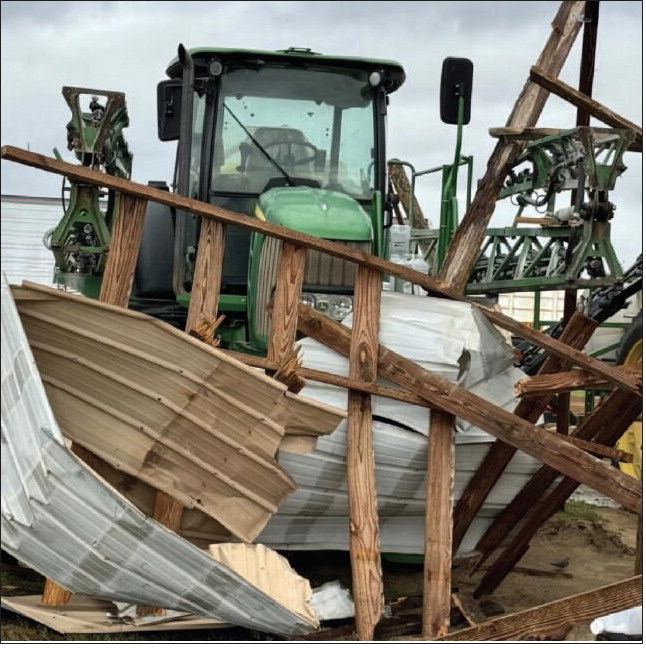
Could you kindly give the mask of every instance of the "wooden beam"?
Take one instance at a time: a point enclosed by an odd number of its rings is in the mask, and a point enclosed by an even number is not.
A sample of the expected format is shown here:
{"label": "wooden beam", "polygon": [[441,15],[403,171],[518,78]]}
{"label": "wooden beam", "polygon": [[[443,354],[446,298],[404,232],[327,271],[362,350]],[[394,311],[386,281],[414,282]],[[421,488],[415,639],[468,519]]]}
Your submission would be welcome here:
{"label": "wooden beam", "polygon": [[[427,408],[432,408],[431,404],[426,400],[407,391],[383,386],[378,384],[359,380],[354,380],[346,377],[315,369],[304,367],[299,367],[298,372],[303,378],[340,387],[395,400]],[[268,370],[278,370],[279,364],[267,359],[238,352],[222,350],[227,354],[249,365]]]}
{"label": "wooden beam", "polygon": [[[641,483],[610,467],[560,438],[498,407],[439,376],[425,370],[415,363],[391,351],[385,347],[379,346],[378,372],[383,376],[423,397],[438,408],[461,418],[543,462],[616,500],[630,510],[637,511],[641,508]],[[350,347],[349,330],[342,325],[301,304],[299,308],[299,330],[344,355],[348,355]]]}
{"label": "wooden beam", "polygon": [[298,246],[302,246],[345,259],[422,286],[432,294],[457,299],[463,299],[463,295],[437,279],[401,265],[393,263],[359,250],[318,237],[305,234],[292,229],[263,221],[257,218],[228,210],[221,207],[100,172],[81,165],[76,165],[11,146],[5,146],[0,150],[2,158],[54,173],[66,176],[71,179],[103,187],[185,211],[207,219],[215,220],[227,225],[236,225],[251,231],[281,239]]}
{"label": "wooden beam", "polygon": [[642,147],[643,135],[642,128],[629,120],[618,114],[557,78],[554,74],[547,71],[538,66],[532,66],[530,73],[530,79],[535,83],[579,108],[584,110],[597,119],[614,128],[632,130],[636,135],[635,142],[638,147]]}
{"label": "wooden beam", "polygon": [[[412,193],[411,184],[402,165],[400,164],[388,164],[388,171],[390,179],[410,222],[412,228],[417,229],[427,229],[428,225],[415,195]],[[412,202],[412,211],[411,208],[411,200]]]}
{"label": "wooden beam", "polygon": [[100,292],[100,300],[104,302],[127,308],[130,294],[132,287],[143,230],[147,201],[143,199],[124,194],[118,196],[118,208],[112,228],[110,246]]}
{"label": "wooden beam", "polygon": [[293,353],[297,330],[298,308],[303,282],[307,249],[284,241],[282,248],[276,279],[276,283],[267,356],[269,360],[281,365],[289,359]]}
{"label": "wooden beam", "polygon": [[[480,255],[481,247],[497,198],[509,171],[522,149],[522,144],[515,142],[506,143],[499,140],[489,160],[486,171],[479,185],[473,200],[452,240],[439,278],[462,294],[470,278],[473,267]],[[558,75],[581,28],[580,15],[584,12],[585,2],[566,2],[562,3],[552,25],[552,32],[536,64],[553,74]],[[535,126],[550,93],[528,80],[521,92],[505,126],[523,129]]]}
{"label": "wooden beam", "polygon": [[[517,448],[498,440],[492,444],[483,460],[471,478],[455,507],[453,540],[455,553],[457,551],[468,529],[494,486],[515,454]],[[598,326],[597,322],[577,311],[566,326],[561,336],[561,341],[578,350],[584,347]],[[537,421],[551,400],[551,396],[539,398],[525,398],[516,406],[514,414],[532,423]],[[555,356],[548,356],[539,371],[539,375],[547,375],[568,367],[568,363]]]}
{"label": "wooden beam", "polygon": [[225,244],[226,226],[216,221],[204,219],[201,224],[200,235],[190,300],[185,330],[189,333],[213,322],[217,319]]}
{"label": "wooden beam", "polygon": [[[372,429],[372,417],[371,396],[351,389],[348,394],[347,442],[347,472],[350,522],[349,529],[356,630],[360,641],[369,641],[373,639],[375,627],[382,615],[384,604],[378,517],[378,507]],[[349,345],[350,378],[373,383],[377,377],[377,361],[382,277],[380,273],[360,266],[357,270],[355,284],[353,328]]]}
{"label": "wooden beam", "polygon": [[[424,288],[432,294],[463,301],[463,295],[445,282],[401,265],[389,262],[367,253],[270,223],[199,201],[112,176],[78,165],[71,164],[10,146],[6,146],[1,148],[3,158],[64,175],[76,180],[110,188],[137,197],[167,205],[227,224],[233,224],[286,241],[320,251],[411,282]],[[578,352],[573,351],[565,345],[543,333],[521,324],[511,318],[480,305],[475,304],[492,323],[557,355],[564,357],[598,375],[605,377],[613,384],[638,393],[639,388],[635,381],[631,381],[614,368]]]}
{"label": "wooden beam", "polygon": [[[535,474],[498,518],[478,543],[476,550],[481,553],[481,563],[498,546],[526,513],[528,509],[528,503],[539,502],[530,511],[522,527],[485,575],[476,591],[476,595],[486,594],[493,591],[525,553],[531,540],[540,526],[555,513],[561,510],[567,500],[580,484],[578,480],[564,476],[559,485],[543,501],[539,500],[548,487],[559,477],[558,473],[545,466]],[[593,439],[596,443],[613,446],[639,414],[642,406],[641,399],[617,390],[610,395],[575,431],[578,438]]]}
{"label": "wooden beam", "polygon": [[[631,463],[634,458],[631,454],[613,447],[609,447],[593,442],[578,438],[574,436],[564,435],[561,437],[566,441],[598,457],[603,457],[612,459],[623,462]],[[556,430],[547,430],[555,433],[556,433]]]}
{"label": "wooden beam", "polygon": [[574,349],[560,340],[552,338],[541,331],[536,330],[517,322],[510,317],[479,305],[473,305],[480,309],[490,322],[526,340],[531,341],[560,358],[587,370],[596,375],[606,379],[615,386],[632,392],[641,396],[641,385],[640,380],[633,376],[628,374],[615,366],[607,365],[578,350]]}
{"label": "wooden beam", "polygon": [[427,641],[448,634],[450,626],[451,597],[452,539],[452,517],[455,459],[454,435],[455,417],[443,412],[436,411],[432,413],[429,434],[427,472],[427,492],[425,526],[424,590],[422,624],[422,634]]}
{"label": "wooden beam", "polygon": [[[515,385],[515,395],[521,397],[534,396],[545,396],[559,393],[591,388],[609,388],[608,383],[599,377],[584,371],[577,370],[566,372],[562,372],[545,375],[541,374],[522,379]],[[622,370],[628,374],[638,378],[642,377],[642,366],[633,364],[620,366]]]}
{"label": "wooden beam", "polygon": [[[628,609],[642,603],[642,584],[640,575],[629,579],[561,599],[520,612],[494,618],[477,626],[454,632],[445,636],[440,640],[457,642],[468,641],[484,642],[540,639],[560,630],[565,626],[588,622],[598,617]],[[404,637],[400,639],[412,641],[422,639],[413,637]]]}

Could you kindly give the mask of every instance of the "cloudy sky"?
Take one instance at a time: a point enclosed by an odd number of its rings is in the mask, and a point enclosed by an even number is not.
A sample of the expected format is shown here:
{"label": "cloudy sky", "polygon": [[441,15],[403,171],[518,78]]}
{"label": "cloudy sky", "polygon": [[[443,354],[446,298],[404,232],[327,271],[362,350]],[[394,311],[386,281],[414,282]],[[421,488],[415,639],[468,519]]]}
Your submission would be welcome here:
{"label": "cloudy sky", "polygon": [[[134,180],[171,179],[175,143],[160,143],[156,136],[156,87],[180,42],[188,47],[205,46],[281,49],[291,46],[308,47],[322,53],[398,60],[407,72],[407,83],[390,99],[388,156],[411,161],[419,171],[449,161],[453,151],[454,130],[439,121],[439,82],[442,60],[447,56],[469,57],[475,63],[472,120],[465,131],[464,152],[476,156],[476,177],[481,176],[494,143],[487,132],[490,127],[503,126],[531,67],[549,35],[550,23],[561,3],[554,1],[514,2],[399,2],[225,2],[1,2],[1,86],[2,142],[49,155],[56,146],[67,156],[65,126],[70,117],[60,87],[73,85],[126,92],[131,127],[126,132],[134,158]],[[642,124],[642,7],[639,1],[601,2],[593,97],[636,123]],[[629,153],[624,157],[628,167],[611,199],[618,206],[612,233],[622,263],[630,263],[641,249],[641,154]],[[60,178],[2,161],[2,194],[59,196]],[[567,128],[575,123],[575,109],[556,97],[550,98],[538,125]],[[422,207],[436,226],[440,190],[434,181],[420,179]],[[580,36],[560,77],[575,87],[579,82]],[[500,205],[494,216],[494,225],[511,224],[514,208]]]}

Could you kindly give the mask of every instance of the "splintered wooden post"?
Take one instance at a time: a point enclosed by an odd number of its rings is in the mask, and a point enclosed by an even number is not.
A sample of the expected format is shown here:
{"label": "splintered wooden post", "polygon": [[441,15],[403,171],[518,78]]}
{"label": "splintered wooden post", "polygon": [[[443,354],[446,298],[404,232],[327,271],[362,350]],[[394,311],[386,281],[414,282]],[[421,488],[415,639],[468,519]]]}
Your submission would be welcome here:
{"label": "splintered wooden post", "polygon": [[[521,144],[498,142],[487,164],[487,168],[472,202],[452,240],[439,276],[453,288],[460,291],[465,289],[473,268],[480,254],[481,246],[500,190],[507,176],[509,169],[522,149]],[[552,24],[552,32],[536,64],[551,74],[558,75],[564,64],[581,26],[580,17],[584,13],[585,2],[563,2]],[[520,129],[535,126],[549,95],[547,91],[528,80],[514,105],[506,126]]]}
{"label": "splintered wooden post", "polygon": [[304,276],[307,248],[287,242],[283,242],[281,255],[277,273],[268,350],[267,357],[271,361],[281,364],[288,360],[293,353],[297,330],[298,311]]}
{"label": "splintered wooden post", "polygon": [[452,517],[454,474],[454,435],[455,417],[435,409],[431,415],[431,423],[429,437],[427,473],[426,529],[424,571],[424,590],[422,624],[422,634],[425,639],[434,639],[448,633],[450,626],[451,595],[452,537]]}
{"label": "splintered wooden post", "polygon": [[[381,566],[377,492],[372,431],[371,395],[351,389],[348,394],[347,444],[347,460],[350,530],[350,547],[356,627],[359,640],[369,641],[373,640],[374,628],[383,613],[384,599]],[[369,382],[376,382],[380,307],[380,298],[382,287],[382,275],[377,271],[358,266],[356,272],[353,322],[349,354],[349,378]]]}
{"label": "splintered wooden post", "polygon": [[226,226],[216,221],[202,218],[192,289],[185,330],[189,333],[206,323],[210,324],[215,321],[217,317],[225,244]]}
{"label": "splintered wooden post", "polygon": [[[147,201],[126,195],[119,195],[118,207],[112,231],[110,247],[103,278],[100,296],[100,300],[127,308],[134,277],[139,249],[140,247]],[[46,580],[42,603],[49,606],[62,605],[69,601],[71,593],[52,581]],[[89,451],[73,442],[72,451],[91,467],[100,460]]]}

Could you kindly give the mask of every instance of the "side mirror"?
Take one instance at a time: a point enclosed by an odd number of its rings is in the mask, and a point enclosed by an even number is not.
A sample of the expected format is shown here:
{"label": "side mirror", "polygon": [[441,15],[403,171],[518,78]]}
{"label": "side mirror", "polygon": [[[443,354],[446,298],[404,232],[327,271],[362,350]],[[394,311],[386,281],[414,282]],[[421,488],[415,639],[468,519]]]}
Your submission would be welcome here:
{"label": "side mirror", "polygon": [[160,82],[157,87],[157,106],[158,128],[158,136],[161,141],[167,141],[178,140],[180,136],[181,108],[182,92],[182,84],[181,80],[171,79]]}
{"label": "side mirror", "polygon": [[458,124],[459,98],[464,96],[464,108],[462,124],[467,125],[470,120],[470,114],[473,72],[473,63],[468,59],[464,58],[448,57],[443,61],[440,96],[440,115],[443,122],[449,124]]}

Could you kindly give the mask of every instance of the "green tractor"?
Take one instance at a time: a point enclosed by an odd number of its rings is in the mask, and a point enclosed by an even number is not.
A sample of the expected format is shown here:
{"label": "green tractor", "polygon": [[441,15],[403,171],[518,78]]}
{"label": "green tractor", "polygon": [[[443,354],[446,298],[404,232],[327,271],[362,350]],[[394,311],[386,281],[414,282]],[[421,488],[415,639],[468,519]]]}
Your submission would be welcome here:
{"label": "green tractor", "polygon": [[[293,48],[276,52],[209,48],[186,50],[182,45],[167,70],[168,79],[158,84],[158,136],[163,141],[178,141],[172,191],[186,196],[387,258],[395,197],[387,190],[386,118],[389,95],[401,86],[406,76],[398,62],[320,55],[307,49]],[[202,219],[158,204],[149,204],[130,306],[183,327],[189,302]],[[235,226],[227,227],[219,309],[225,318],[217,333],[224,347],[264,355],[270,326],[268,307],[274,287],[281,242]],[[73,185],[65,216],[48,241],[56,257],[56,282],[97,298],[109,241],[114,199],[103,208],[96,188]],[[121,134],[128,121],[122,94],[73,88],[72,120],[68,126],[68,146],[83,163],[112,173],[130,166],[130,157]],[[339,321],[352,311],[355,264],[309,250],[301,301]],[[468,122],[472,65],[465,59],[446,59],[443,71],[442,119],[459,125]],[[91,113],[82,113],[78,100],[80,92],[105,96],[105,107],[93,96]],[[156,187],[169,189],[165,182],[153,182]],[[129,164],[114,164],[122,155]]]}

